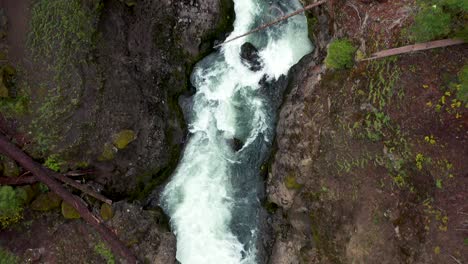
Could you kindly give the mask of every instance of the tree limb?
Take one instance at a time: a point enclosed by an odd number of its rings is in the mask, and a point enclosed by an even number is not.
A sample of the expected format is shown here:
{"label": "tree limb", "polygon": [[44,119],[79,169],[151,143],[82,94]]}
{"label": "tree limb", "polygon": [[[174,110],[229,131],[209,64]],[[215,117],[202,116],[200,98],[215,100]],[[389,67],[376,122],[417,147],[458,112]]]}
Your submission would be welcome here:
{"label": "tree limb", "polygon": [[262,25],[254,29],[243,34],[230,39],[224,42],[214,46],[214,48],[217,48],[225,44],[235,40],[249,35],[263,30],[267,28],[277,24],[284,20],[286,20],[292,17],[302,13],[313,8],[321,5],[327,2],[327,0],[324,0],[308,5],[305,7],[287,15],[283,16],[276,20]]}
{"label": "tree limb", "polygon": [[389,49],[374,53],[368,58],[361,60],[364,61],[372,60],[376,59],[392,56],[406,53],[431,49],[444,47],[453,45],[457,45],[465,43],[465,40],[455,39],[443,39],[445,40],[440,40],[410,45],[397,48]]}
{"label": "tree limb", "polygon": [[136,258],[132,252],[119,240],[119,238],[104,225],[101,220],[91,213],[85,205],[81,202],[79,198],[73,195],[69,192],[58,182],[53,178],[49,176],[47,170],[27,155],[20,149],[9,141],[3,134],[0,134],[0,152],[19,163],[24,168],[32,172],[38,179],[49,187],[49,189],[58,195],[66,202],[76,209],[81,216],[100,233],[101,237],[106,241],[114,252],[116,254],[127,260],[128,263],[132,264],[136,264]]}

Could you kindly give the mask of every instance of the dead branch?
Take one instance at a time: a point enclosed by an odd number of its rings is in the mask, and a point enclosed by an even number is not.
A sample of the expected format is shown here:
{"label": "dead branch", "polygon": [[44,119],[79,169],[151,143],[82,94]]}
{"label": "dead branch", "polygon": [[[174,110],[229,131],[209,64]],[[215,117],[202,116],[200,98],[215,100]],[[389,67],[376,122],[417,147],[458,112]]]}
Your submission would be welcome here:
{"label": "dead branch", "polygon": [[[106,197],[92,190],[85,185],[79,183],[63,175],[50,170],[46,169],[49,175],[53,176],[56,179],[75,188],[88,195],[95,198],[100,201],[112,205],[112,201]],[[0,177],[0,185],[20,185],[31,184],[41,181],[37,177],[33,176],[22,176],[30,173],[29,171],[21,176],[17,177]]]}
{"label": "dead branch", "polygon": [[448,46],[457,45],[465,43],[465,40],[453,39],[443,39],[445,40],[440,40],[422,43],[419,43],[412,45],[405,46],[397,48],[389,49],[374,53],[368,58],[361,60],[364,61],[373,60],[396,55],[419,51],[431,49],[444,47]]}
{"label": "dead branch", "polygon": [[0,177],[0,186],[5,185],[12,185],[10,186],[23,185],[32,184],[38,182],[38,180],[36,177],[32,176],[22,176],[18,177]]}
{"label": "dead branch", "polygon": [[287,15],[283,16],[278,19],[268,23],[262,25],[254,29],[243,34],[230,39],[224,42],[214,46],[214,48],[217,48],[227,43],[231,42],[235,40],[249,35],[266,29],[267,28],[277,24],[292,17],[302,13],[313,8],[321,5],[327,2],[327,0],[324,0],[308,5],[305,7]]}
{"label": "dead branch", "polygon": [[127,262],[132,264],[136,263],[136,258],[130,250],[120,241],[118,237],[101,222],[101,220],[91,213],[85,205],[81,202],[79,198],[73,195],[69,192],[58,182],[52,177],[48,175],[48,173],[46,169],[36,162],[15,145],[10,142],[3,134],[0,134],[0,152],[19,163],[23,168],[32,172],[38,179],[49,187],[49,189],[58,195],[66,202],[76,209],[80,216],[97,230],[101,236],[109,245],[115,254],[119,255],[123,258],[127,260]]}

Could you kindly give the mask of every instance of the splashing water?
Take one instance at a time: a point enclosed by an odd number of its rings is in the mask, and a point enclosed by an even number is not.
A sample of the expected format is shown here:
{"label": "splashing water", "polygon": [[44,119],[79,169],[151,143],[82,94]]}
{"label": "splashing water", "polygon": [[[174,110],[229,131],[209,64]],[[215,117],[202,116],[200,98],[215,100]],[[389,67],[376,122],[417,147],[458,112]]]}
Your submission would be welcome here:
{"label": "splashing water", "polygon": [[[192,100],[192,111],[188,116],[190,136],[181,161],[170,182],[163,191],[161,199],[163,207],[170,217],[173,230],[177,237],[177,259],[183,264],[252,264],[257,262],[256,253],[258,230],[259,193],[261,188],[260,168],[266,157],[273,138],[276,110],[269,105],[271,98],[262,89],[261,80],[271,83],[287,73],[290,68],[313,49],[308,37],[306,18],[301,14],[264,31],[226,44],[219,51],[208,56],[195,67],[191,80],[197,91]],[[269,9],[272,2],[286,14],[301,8],[297,0],[270,1],[252,0],[235,0],[236,19],[233,31],[228,39],[246,32],[266,22],[270,13]],[[251,71],[242,61],[240,54],[242,44],[248,41],[258,48],[263,68],[256,72]],[[244,142],[242,148],[237,151],[231,146],[234,139]]]}

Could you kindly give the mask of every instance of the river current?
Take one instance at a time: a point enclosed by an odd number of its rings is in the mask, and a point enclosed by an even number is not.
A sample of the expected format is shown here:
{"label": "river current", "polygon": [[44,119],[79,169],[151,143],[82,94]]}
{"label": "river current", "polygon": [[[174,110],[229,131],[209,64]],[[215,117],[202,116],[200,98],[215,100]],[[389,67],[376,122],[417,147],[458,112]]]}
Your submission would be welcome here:
{"label": "river current", "polygon": [[[298,15],[268,29],[228,43],[199,62],[192,73],[191,81],[197,92],[190,100],[191,112],[186,114],[190,134],[180,163],[161,197],[161,205],[170,217],[172,229],[177,238],[177,260],[183,264],[249,264],[258,263],[257,254],[257,243],[259,228],[260,198],[264,191],[260,170],[271,148],[276,120],[276,108],[271,105],[271,92],[265,89],[274,89],[275,85],[265,85],[274,83],[305,55],[313,50],[308,35],[307,22],[304,15]],[[236,17],[233,31],[227,39],[240,35],[283,14],[290,13],[302,7],[297,0],[234,0]],[[255,72],[249,69],[248,64],[240,58],[241,46],[246,42],[251,42],[258,50],[262,68]]]}

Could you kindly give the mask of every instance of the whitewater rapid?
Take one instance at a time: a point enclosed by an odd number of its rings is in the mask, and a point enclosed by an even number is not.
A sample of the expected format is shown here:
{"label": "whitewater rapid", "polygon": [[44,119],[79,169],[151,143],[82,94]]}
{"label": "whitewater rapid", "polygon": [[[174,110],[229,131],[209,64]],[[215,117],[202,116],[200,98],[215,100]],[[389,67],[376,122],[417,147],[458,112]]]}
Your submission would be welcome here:
{"label": "whitewater rapid", "polygon": [[[226,44],[218,51],[208,56],[196,65],[191,78],[192,83],[197,90],[191,101],[192,111],[186,116],[190,134],[180,163],[161,197],[161,205],[170,217],[172,229],[177,238],[177,260],[183,264],[250,264],[257,263],[256,254],[258,230],[258,216],[260,208],[259,196],[261,189],[260,167],[265,160],[273,137],[276,112],[269,104],[270,100],[263,84],[275,82],[306,54],[312,51],[312,45],[308,38],[306,17],[298,15],[272,28]],[[242,34],[264,23],[272,20],[272,4],[286,14],[302,7],[297,0],[268,1],[256,0],[234,0],[236,17],[233,31],[227,39]],[[241,47],[246,41],[258,48],[263,67],[260,71],[252,72],[240,58]],[[236,151],[233,142],[243,142],[242,148]]]}

